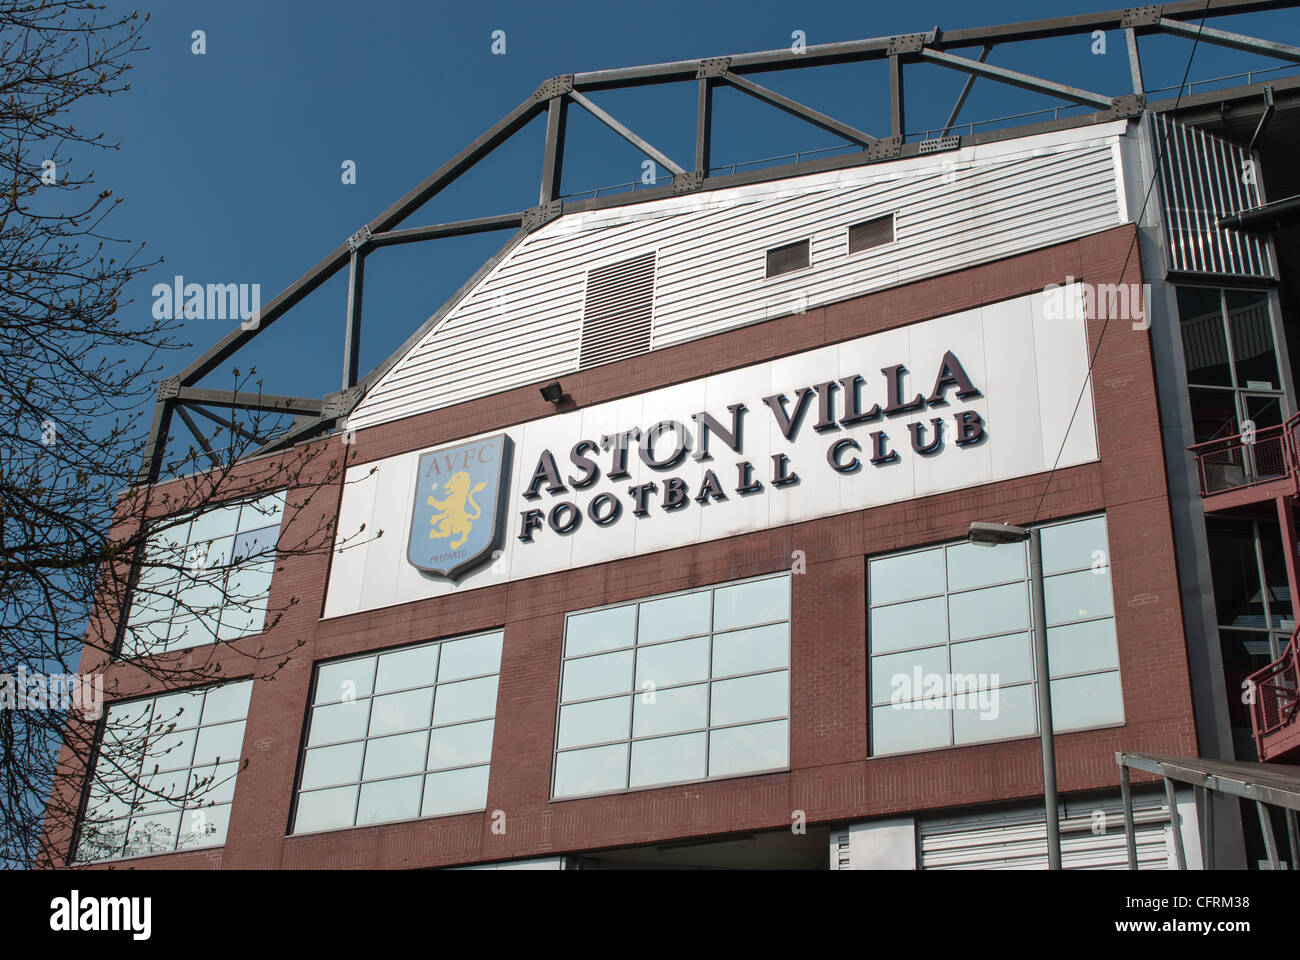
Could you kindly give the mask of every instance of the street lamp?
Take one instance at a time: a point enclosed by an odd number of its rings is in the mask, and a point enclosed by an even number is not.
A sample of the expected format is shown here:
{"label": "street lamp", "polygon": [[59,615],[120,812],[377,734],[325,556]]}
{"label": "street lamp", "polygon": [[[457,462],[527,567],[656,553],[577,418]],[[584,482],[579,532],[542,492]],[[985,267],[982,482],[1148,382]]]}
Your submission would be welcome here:
{"label": "street lamp", "polygon": [[1040,725],[1048,862],[1050,870],[1061,870],[1061,851],[1057,813],[1058,801],[1049,673],[1041,542],[1040,530],[1001,523],[976,521],[969,524],[968,539],[971,544],[990,547],[1028,541],[1031,588],[1032,592],[1033,642],[1037,687],[1037,703]]}

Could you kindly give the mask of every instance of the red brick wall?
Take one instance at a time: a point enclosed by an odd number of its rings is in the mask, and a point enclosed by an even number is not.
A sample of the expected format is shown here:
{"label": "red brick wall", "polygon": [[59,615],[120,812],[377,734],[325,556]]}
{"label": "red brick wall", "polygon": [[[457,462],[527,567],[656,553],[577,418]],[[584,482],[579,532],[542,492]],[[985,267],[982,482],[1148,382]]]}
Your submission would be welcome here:
{"label": "red brick wall", "polygon": [[[865,556],[963,536],[972,519],[1042,520],[1104,509],[1107,513],[1126,724],[1058,737],[1059,788],[1070,792],[1117,785],[1116,750],[1195,755],[1196,746],[1148,334],[1112,319],[1097,356],[1093,384],[1102,460],[1059,471],[1043,497],[1046,473],[551,575],[320,622],[327,556],[287,558],[272,585],[272,606],[301,599],[266,636],[236,645],[290,650],[287,666],[254,687],[228,840],[224,848],[129,861],[159,867],[405,867],[504,859],[788,826],[795,810],[814,824],[1040,795],[1039,743],[1035,738],[868,759]],[[793,577],[790,772],[563,801],[549,801],[564,612],[790,568],[796,549],[806,554],[807,572]],[[505,633],[487,812],[285,838],[313,661],[502,625]],[[1141,282],[1136,253],[1122,278],[1134,231],[1126,226],[1051,248],[734,331],[563,378],[566,391],[583,406],[1036,291],[1070,276],[1096,283]],[[362,463],[548,415],[554,411],[531,386],[358,432],[352,450]],[[213,656],[232,677],[258,673],[245,657],[225,649],[187,652],[178,656]],[[115,663],[108,684],[118,697],[147,689],[137,669]],[[312,524],[337,509],[337,498],[320,497],[299,521]],[[505,812],[505,834],[492,833],[493,810]],[[1091,349],[1096,349],[1104,321],[1089,321]]]}

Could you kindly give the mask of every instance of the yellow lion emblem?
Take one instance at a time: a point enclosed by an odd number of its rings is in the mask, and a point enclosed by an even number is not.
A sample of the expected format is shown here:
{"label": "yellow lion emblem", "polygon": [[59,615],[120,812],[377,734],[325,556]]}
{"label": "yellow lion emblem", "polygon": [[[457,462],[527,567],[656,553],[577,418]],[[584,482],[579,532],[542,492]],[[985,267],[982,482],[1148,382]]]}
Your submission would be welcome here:
{"label": "yellow lion emblem", "polygon": [[429,518],[432,528],[429,532],[429,537],[435,540],[458,535],[450,544],[451,549],[457,549],[465,543],[473,527],[473,522],[481,517],[481,510],[472,497],[487,486],[487,481],[480,482],[471,488],[471,477],[467,472],[459,471],[451,476],[445,485],[446,497],[440,500],[432,496],[427,497],[427,503],[437,511]]}

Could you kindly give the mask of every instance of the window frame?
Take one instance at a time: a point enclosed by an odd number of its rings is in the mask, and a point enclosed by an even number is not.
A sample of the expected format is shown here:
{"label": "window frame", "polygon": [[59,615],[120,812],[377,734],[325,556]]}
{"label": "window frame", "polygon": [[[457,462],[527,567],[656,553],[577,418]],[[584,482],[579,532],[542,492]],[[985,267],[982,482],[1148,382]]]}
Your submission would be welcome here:
{"label": "window frame", "polygon": [[[487,795],[482,807],[436,813],[395,820],[381,820],[370,823],[358,823],[362,788],[368,784],[417,777],[421,779],[419,809],[423,809],[427,778],[432,775],[484,767],[488,773],[490,790],[493,750],[496,744],[496,724],[499,705],[501,661],[504,656],[505,630],[505,625],[381,648],[315,661],[312,666],[313,673],[304,714],[291,802],[285,839],[315,836],[341,831],[379,827],[400,823],[413,823],[486,811]],[[374,668],[370,692],[353,698],[367,701],[365,731],[362,736],[309,746],[312,720],[317,707],[327,707],[348,701],[335,699],[317,703],[322,667],[373,658]],[[428,757],[433,731],[488,722],[493,722],[492,742],[487,761],[428,769]],[[434,723],[438,687],[485,679],[495,677],[498,682],[491,715],[443,723]],[[365,779],[365,765],[369,742],[421,732],[426,734],[423,765],[418,771]],[[405,686],[376,693],[374,689],[381,656],[430,646],[438,646],[438,664],[433,683]],[[444,644],[486,637],[501,634],[502,654],[498,659],[496,672],[440,681]],[[372,736],[369,732],[375,698],[430,689],[430,722],[425,726],[387,732]],[[302,794],[356,787],[351,824],[304,830],[297,830],[297,820]],[[323,786],[302,788],[309,750],[344,746],[362,743],[356,779],[329,783]]]}
{"label": "window frame", "polygon": [[[947,548],[961,545],[964,540],[942,540],[920,546],[865,556],[866,658],[866,678],[867,760],[907,756],[941,750],[952,750],[1029,739],[1042,735],[1036,694],[1038,681],[1033,652],[1033,600],[1028,559],[1028,541],[1021,543],[1025,554],[1024,578],[997,581],[951,591],[947,557]],[[876,709],[889,706],[893,700],[876,701],[872,690],[875,673],[873,661],[879,658],[923,650],[945,648],[947,655],[947,677],[953,676],[952,646],[1013,635],[1024,634],[1030,645],[1029,665],[1032,674],[1029,680],[997,685],[998,692],[1017,687],[1029,687],[1033,693],[1034,729],[1031,733],[961,742],[957,740],[954,707],[947,706],[949,743],[880,753],[876,752],[874,714]],[[1022,583],[1026,596],[1027,621],[1024,630],[1009,630],[952,639],[949,597]],[[891,649],[875,655],[872,648],[871,622],[873,610],[930,599],[943,599],[946,638],[943,645],[933,643]],[[871,562],[912,555],[936,550],[942,553],[944,568],[944,593],[931,593],[875,604],[871,600]],[[1127,724],[1121,659],[1118,640],[1118,617],[1111,577],[1111,613],[1047,623],[1048,643],[1053,629],[1109,620],[1114,624],[1116,640],[1116,666],[1112,669],[1080,671],[1049,676],[1049,683],[1114,673],[1119,683],[1121,720],[1065,730],[1054,729],[1054,734],[1077,733],[1122,727]],[[1040,531],[1081,521],[1101,519],[1106,523],[1106,568],[1113,570],[1107,513],[1103,510],[1049,520],[1031,526]],[[1044,585],[1053,578],[1078,574],[1093,569],[1091,564],[1044,573]],[[914,696],[903,703],[921,702],[929,697]]]}
{"label": "window frame", "polygon": [[[564,612],[552,745],[549,802],[557,803],[748,777],[791,771],[793,623],[794,612],[793,575],[786,569],[763,574]],[[699,638],[708,637],[707,677],[654,687],[654,693],[705,685],[704,727],[640,736],[635,733],[636,699],[646,692],[636,686],[638,651]],[[712,732],[780,722],[785,724],[785,765],[714,775],[709,775]],[[640,742],[700,734],[704,735],[704,777],[667,781],[631,786],[633,745]],[[784,714],[715,725],[711,721],[714,683],[773,674],[786,672],[786,710]],[[714,641],[717,635],[757,629],[784,623],[786,627],[786,665],[738,674],[713,675]],[[777,579],[785,579],[788,616],[783,620],[768,620],[715,631],[715,602],[711,596],[720,589]],[[623,787],[584,793],[557,795],[556,788],[560,754],[618,745],[627,745]],[[561,748],[559,743],[562,709],[579,704],[630,696],[627,737]],[[709,631],[639,644],[641,622],[640,605],[709,592]],[[563,688],[565,667],[568,663],[619,652],[632,652],[632,687],[630,692],[608,693],[565,701]],[[571,656],[567,655],[569,617],[628,607],[636,607],[632,642],[628,645]]]}

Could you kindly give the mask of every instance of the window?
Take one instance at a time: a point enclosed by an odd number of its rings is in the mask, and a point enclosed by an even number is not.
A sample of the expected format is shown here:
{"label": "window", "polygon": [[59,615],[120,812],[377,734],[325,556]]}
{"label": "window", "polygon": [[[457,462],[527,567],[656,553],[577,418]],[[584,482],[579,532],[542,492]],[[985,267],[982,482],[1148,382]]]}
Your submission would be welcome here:
{"label": "window", "polygon": [[766,277],[770,278],[807,268],[810,264],[810,241],[807,239],[768,250],[766,254]]}
{"label": "window", "polygon": [[886,216],[876,218],[851,226],[848,231],[848,253],[852,254],[890,243],[894,240],[894,213]]}
{"label": "window", "polygon": [[783,574],[567,615],[565,624],[564,655],[557,728],[553,798],[569,797],[788,768],[790,575]]}
{"label": "window", "polygon": [[484,810],[486,802],[503,634],[496,632],[434,642],[319,665],[300,777],[293,833],[300,833]]}
{"label": "window", "polygon": [[77,845],[76,860],[83,862],[224,845],[241,754],[246,716],[252,685],[250,680],[114,704],[108,710]]}
{"label": "window", "polygon": [[1248,420],[1258,429],[1279,425],[1285,420],[1282,391],[1268,293],[1264,290],[1239,290],[1186,286],[1176,288],[1195,440],[1201,442],[1240,434]]}
{"label": "window", "polygon": [[[1028,544],[978,546],[963,542],[869,560],[868,573],[871,726],[872,754],[877,755],[1028,736],[1038,732],[1034,667],[1031,639],[1031,594],[1028,578]],[[1098,516],[1041,527],[1054,729],[1059,732],[1122,722],[1123,716],[1105,518]]]}
{"label": "window", "polygon": [[255,634],[263,629],[285,498],[283,491],[254,500],[227,504],[204,511],[191,520],[168,525],[150,537],[146,546],[143,570],[135,586],[123,641],[123,656],[130,657],[160,653]]}

